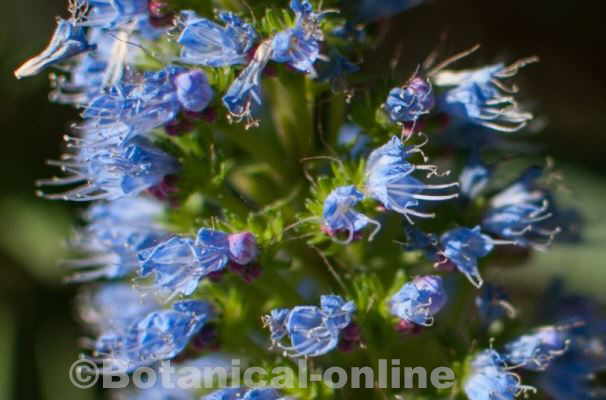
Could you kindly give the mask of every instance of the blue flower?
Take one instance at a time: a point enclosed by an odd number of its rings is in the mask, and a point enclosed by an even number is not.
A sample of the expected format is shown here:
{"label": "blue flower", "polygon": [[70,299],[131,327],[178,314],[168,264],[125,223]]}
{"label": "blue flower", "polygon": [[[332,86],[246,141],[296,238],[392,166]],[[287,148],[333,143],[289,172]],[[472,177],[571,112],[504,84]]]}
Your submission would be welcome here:
{"label": "blue flower", "polygon": [[390,312],[401,320],[413,324],[427,327],[433,325],[434,321],[434,316],[446,305],[448,297],[443,287],[443,282],[441,277],[432,275],[417,277],[412,281],[405,284],[397,293],[393,295],[389,302]]}
{"label": "blue flower", "polygon": [[502,288],[489,284],[484,284],[481,293],[475,298],[475,302],[481,321],[487,326],[507,315],[508,317],[512,318],[516,316],[516,311],[513,306],[509,303],[509,298]]}
{"label": "blue flower", "polygon": [[148,0],[76,0],[80,8],[89,10],[80,25],[94,27],[99,27],[109,29],[116,29],[126,25],[132,21],[138,21],[149,18]]}
{"label": "blue flower", "polygon": [[559,227],[553,227],[549,225],[553,216],[550,210],[548,193],[537,185],[537,181],[543,171],[536,167],[531,167],[507,188],[492,198],[489,209],[484,216],[482,222],[482,229],[510,240],[521,246],[527,246],[542,250],[548,247],[560,231]]}
{"label": "blue flower", "polygon": [[419,201],[441,201],[456,198],[459,194],[438,195],[424,193],[434,190],[441,190],[458,186],[458,183],[454,183],[435,185],[426,184],[411,175],[417,171],[429,171],[428,177],[437,173],[437,167],[430,165],[416,165],[406,161],[412,154],[422,152],[419,146],[411,147],[404,146],[398,137],[394,136],[389,142],[371,153],[366,164],[365,183],[365,191],[368,196],[380,202],[386,209],[395,211],[403,215],[412,223],[410,216],[425,218],[431,218],[436,215],[421,212],[416,210],[420,205]]}
{"label": "blue flower", "polygon": [[139,136],[119,145],[110,146],[90,152],[86,150],[72,161],[65,161],[54,163],[73,175],[63,178],[57,178],[39,181],[38,185],[61,185],[83,183],[83,185],[64,193],[56,194],[40,194],[46,198],[76,201],[87,201],[104,199],[109,200],[114,200],[125,197],[134,196],[147,189],[160,183],[166,175],[176,173],[179,168],[173,157],[156,148],[146,139]]}
{"label": "blue flower", "polygon": [[468,199],[474,199],[482,193],[486,187],[492,175],[492,169],[483,163],[478,153],[474,151],[471,155],[466,165],[463,169],[459,177],[460,189],[461,195]]}
{"label": "blue flower", "polygon": [[223,27],[207,19],[199,17],[192,11],[182,11],[180,23],[183,29],[178,40],[179,45],[183,46],[180,57],[183,62],[213,67],[219,67],[245,63],[247,55],[257,38],[257,34],[251,25],[242,21],[239,17],[229,12],[220,12],[218,18],[226,25]]}
{"label": "blue flower", "polygon": [[99,278],[112,279],[121,278],[129,275],[139,268],[138,252],[155,245],[169,236],[154,220],[163,212],[161,205],[151,200],[140,198],[127,198],[108,203],[101,203],[93,205],[85,215],[88,225],[77,234],[70,244],[77,249],[89,253],[87,258],[65,262],[68,266],[82,270],[67,279],[72,282],[88,281]]}
{"label": "blue flower", "polygon": [[223,98],[223,103],[229,112],[231,117],[238,122],[247,119],[247,127],[254,126],[257,124],[253,117],[254,108],[262,106],[261,77],[264,69],[272,55],[271,41],[268,40],[260,44],[256,50],[253,59],[234,81],[230,86]]}
{"label": "blue flower", "polygon": [[[326,295],[321,297],[321,306],[297,306],[290,310],[282,309],[274,310],[264,318],[265,325],[270,328],[273,345],[284,352],[288,357],[315,357],[323,355],[335,349],[339,343],[340,333],[352,322],[352,315],[355,310],[354,302],[347,302],[339,296],[333,295]],[[284,345],[282,341],[288,335],[289,345]]]}
{"label": "blue flower", "polygon": [[321,20],[325,13],[314,13],[312,6],[307,0],[291,0],[290,6],[296,15],[295,27],[277,33],[273,38],[272,43],[272,60],[282,63],[287,63],[294,68],[302,72],[310,74],[313,77],[318,76],[314,67],[315,62],[320,56],[320,43],[323,39],[323,34],[319,25]]}
{"label": "blue flower", "polygon": [[555,327],[547,327],[536,330],[533,334],[523,335],[511,342],[505,345],[504,357],[510,363],[532,371],[542,371],[547,369],[554,358],[561,356],[567,351],[570,342],[569,335],[566,329]]}
{"label": "blue flower", "polygon": [[445,92],[438,104],[443,111],[464,122],[469,122],[499,131],[512,132],[522,129],[533,118],[532,114],[521,111],[513,95],[517,90],[516,86],[509,88],[501,80],[515,76],[519,69],[530,63],[538,61],[535,57],[520,60],[509,66],[499,64],[491,65],[477,70],[457,72],[449,71],[439,72],[435,77],[435,83],[439,86],[453,87]]}
{"label": "blue flower", "polygon": [[140,275],[146,277],[153,274],[154,278],[154,285],[149,289],[158,292],[164,297],[172,298],[179,295],[191,295],[199,285],[200,280],[212,273],[223,270],[227,265],[229,261],[247,264],[255,259],[258,251],[255,238],[249,233],[243,233],[231,235],[218,231],[202,228],[198,232],[195,240],[185,237],[176,236],[150,249],[145,250],[139,253],[139,258],[142,262]]}
{"label": "blue flower", "polygon": [[96,49],[94,45],[90,44],[87,39],[83,28],[76,26],[74,21],[58,19],[56,29],[50,42],[46,48],[38,55],[27,61],[14,72],[15,76],[19,79],[31,76],[36,75],[48,67],[59,63],[82,53]]}
{"label": "blue flower", "polygon": [[174,303],[171,309],[154,311],[137,320],[123,330],[110,330],[105,332],[97,339],[95,351],[103,362],[102,373],[113,373],[117,371],[128,373],[139,367],[152,365],[159,361],[171,359],[183,351],[193,336],[200,331],[213,314],[210,305],[200,301],[193,300]]}
{"label": "blue flower", "polygon": [[133,322],[144,317],[151,312],[160,308],[160,304],[151,296],[147,296],[143,297],[132,285],[125,283],[109,283],[93,288],[88,288],[79,295],[78,300],[78,309],[80,318],[92,327],[99,332],[105,331],[110,329],[123,330],[127,329]]}
{"label": "blue flower", "polygon": [[502,357],[495,350],[485,350],[477,355],[471,362],[471,373],[464,384],[464,392],[470,400],[512,400],[522,393],[529,391],[536,391],[531,387],[522,385],[519,376],[509,371]]}
{"label": "blue flower", "polygon": [[[147,72],[124,79],[98,96],[92,99],[83,112],[84,122],[77,127],[85,134],[83,141],[91,146],[97,146],[123,142],[137,135],[145,135],[155,128],[162,126],[175,118],[182,108],[203,106],[209,99],[211,91],[203,77],[194,72],[189,72],[179,67],[169,66],[164,69],[156,72]],[[182,76],[178,87],[174,84],[179,76]]]}
{"label": "blue flower", "polygon": [[176,92],[177,98],[185,110],[193,112],[199,112],[205,109],[211,101],[214,94],[212,89],[209,84],[206,74],[202,71],[198,70],[187,71],[176,76],[174,80],[176,88]]}
{"label": "blue flower", "polygon": [[462,227],[451,230],[443,234],[440,239],[443,255],[456,266],[459,271],[464,274],[473,285],[479,288],[483,285],[483,280],[480,275],[478,268],[478,259],[487,255],[493,250],[495,243],[492,238],[482,233],[479,226],[472,229]]}
{"label": "blue flower", "polygon": [[431,84],[428,80],[417,76],[410,80],[405,86],[393,88],[389,93],[388,97],[383,107],[385,108],[392,122],[396,123],[415,122],[422,116],[429,113],[434,105],[434,97]]}
{"label": "blue flower", "polygon": [[365,196],[353,186],[343,186],[335,189],[328,195],[324,202],[323,215],[323,227],[329,236],[334,237],[341,232],[346,232],[348,236],[345,243],[350,243],[358,232],[365,228],[370,223],[375,224],[377,229],[371,234],[370,239],[371,241],[380,228],[379,223],[356,211],[354,208]]}
{"label": "blue flower", "polygon": [[84,232],[94,235],[101,241],[116,245],[126,245],[136,250],[144,249],[149,243],[155,241],[149,238],[167,234],[156,221],[162,214],[165,208],[162,204],[149,198],[139,197],[121,199],[110,202],[95,203],[85,212],[85,219],[88,224]]}
{"label": "blue flower", "polygon": [[282,396],[276,389],[263,387],[257,388],[232,388],[220,389],[202,397],[202,400],[287,400],[288,398]]}

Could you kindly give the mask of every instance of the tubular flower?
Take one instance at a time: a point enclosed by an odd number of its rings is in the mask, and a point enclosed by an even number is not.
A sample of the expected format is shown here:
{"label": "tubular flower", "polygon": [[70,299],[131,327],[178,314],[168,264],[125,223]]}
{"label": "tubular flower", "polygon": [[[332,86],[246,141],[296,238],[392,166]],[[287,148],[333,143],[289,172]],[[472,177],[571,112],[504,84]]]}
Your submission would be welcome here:
{"label": "tubular flower", "polygon": [[176,236],[150,249],[146,249],[139,253],[139,258],[142,262],[140,272],[141,277],[153,275],[155,283],[149,289],[160,293],[169,299],[179,295],[191,295],[197,288],[201,279],[224,269],[230,261],[243,265],[251,263],[257,256],[257,247],[255,238],[249,233],[244,233],[229,235],[225,233],[208,229],[202,228],[198,232],[195,240],[185,237]]}
{"label": "tubular flower", "polygon": [[321,20],[325,13],[315,13],[311,4],[308,0],[291,0],[290,7],[295,12],[296,18],[294,27],[278,33],[273,37],[272,44],[272,60],[282,63],[286,63],[297,70],[309,74],[314,78],[318,76],[314,67],[314,63],[320,56],[320,42],[324,40],[323,33],[319,26]]}
{"label": "tubular flower", "polygon": [[521,385],[519,376],[509,371],[507,366],[501,355],[493,350],[485,350],[477,355],[471,362],[471,373],[464,384],[464,391],[470,400],[493,400],[491,399],[513,400],[521,394],[530,391],[536,391],[533,387]]}
{"label": "tubular flower", "polygon": [[207,19],[199,17],[192,11],[182,11],[180,24],[182,30],[177,42],[182,46],[180,58],[185,63],[215,67],[220,67],[246,63],[246,57],[257,38],[257,34],[253,27],[232,13],[228,12],[222,12],[218,14],[218,19],[226,25],[221,26]]}
{"label": "tubular flower", "polygon": [[288,400],[289,398],[283,396],[275,389],[262,387],[264,388],[255,388],[251,389],[247,388],[228,388],[215,391],[207,395],[203,396],[201,400]]}
{"label": "tubular flower", "polygon": [[407,325],[416,325],[426,327],[432,326],[434,322],[434,316],[446,305],[448,297],[443,287],[443,282],[441,277],[432,275],[417,277],[412,281],[405,284],[391,299],[389,303],[391,313],[402,321]]}
{"label": "tubular flower", "polygon": [[337,236],[340,232],[346,232],[348,236],[344,243],[348,244],[354,239],[356,234],[363,229],[370,223],[376,225],[376,229],[371,235],[369,239],[371,241],[380,228],[379,223],[356,211],[353,207],[363,200],[363,194],[357,190],[354,186],[343,186],[333,190],[324,201],[323,218],[323,227],[325,231],[329,236],[333,237]]}
{"label": "tubular flower", "polygon": [[445,112],[461,121],[474,123],[497,131],[512,132],[522,129],[533,118],[532,114],[521,111],[513,95],[518,91],[517,87],[507,87],[503,80],[515,76],[519,69],[539,60],[535,57],[520,60],[509,66],[498,64],[492,65],[476,70],[456,72],[450,71],[441,71],[435,76],[434,80],[437,86],[451,87],[442,96],[438,102],[439,107]]}
{"label": "tubular flower", "polygon": [[[273,310],[270,314],[264,317],[264,323],[270,330],[273,345],[284,352],[288,357],[315,357],[323,355],[335,349],[339,343],[340,333],[352,322],[352,315],[355,311],[355,306],[353,302],[346,302],[340,296],[332,295],[323,295],[320,307],[314,306],[297,306],[290,310],[284,309]],[[283,339],[288,336],[289,345],[282,344]]]}
{"label": "tubular flower", "polygon": [[421,151],[419,146],[413,147],[404,146],[399,138],[394,136],[391,140],[371,153],[366,164],[365,183],[365,191],[368,196],[380,202],[386,209],[395,211],[405,216],[410,223],[412,223],[411,216],[426,218],[433,218],[435,214],[424,213],[416,210],[420,205],[420,201],[442,201],[456,198],[458,194],[439,195],[427,194],[428,191],[442,190],[458,186],[458,183],[452,183],[436,185],[428,185],[411,175],[417,171],[429,171],[428,177],[437,173],[437,167],[432,165],[416,165],[406,161],[410,155]]}
{"label": "tubular flower", "polygon": [[253,117],[254,108],[262,106],[261,80],[261,76],[264,69],[271,57],[272,53],[271,43],[269,40],[260,44],[256,50],[253,59],[234,81],[229,88],[223,98],[223,103],[232,118],[239,122],[246,118],[248,127],[258,124]]}
{"label": "tubular flower", "polygon": [[93,50],[97,47],[88,42],[84,29],[76,25],[75,21],[69,20],[58,19],[56,29],[50,42],[46,48],[38,55],[27,61],[14,72],[15,76],[19,79],[36,75],[48,67],[62,62],[79,54]]}
{"label": "tubular flower", "polygon": [[143,198],[127,198],[108,203],[95,204],[89,208],[85,216],[88,225],[77,233],[71,244],[75,249],[89,253],[87,258],[75,260],[70,260],[66,264],[72,268],[85,269],[71,276],[68,280],[74,282],[88,281],[100,278],[111,279],[122,278],[131,274],[139,267],[138,252],[155,245],[166,238],[168,234],[156,224],[155,219],[162,213],[162,206],[154,201]]}
{"label": "tubular flower", "polygon": [[480,231],[479,226],[472,229],[466,228],[456,228],[443,234],[440,239],[443,250],[443,254],[447,260],[453,263],[460,272],[464,274],[473,285],[479,288],[483,285],[483,280],[480,275],[478,268],[478,259],[485,256],[493,250],[495,244],[494,240]]}
{"label": "tubular flower", "polygon": [[175,118],[182,109],[189,111],[202,111],[208,104],[212,98],[213,92],[203,71],[187,71],[179,67],[169,66],[159,72],[149,72],[127,79],[91,100],[83,112],[84,122],[78,128],[85,133],[84,143],[92,147],[102,144],[119,142],[127,140],[137,135],[144,135],[156,128],[166,124]]}
{"label": "tubular flower", "polygon": [[117,372],[128,373],[141,366],[149,366],[159,361],[172,359],[182,352],[192,337],[199,332],[212,316],[213,312],[209,304],[194,300],[176,302],[172,308],[154,311],[126,326],[104,331],[98,338],[95,345],[95,354],[99,356],[99,361],[103,363],[102,373],[113,373]]}
{"label": "tubular flower", "polygon": [[38,185],[63,185],[83,183],[83,185],[64,193],[56,194],[48,194],[40,193],[44,198],[74,201],[113,200],[137,195],[143,191],[160,183],[166,175],[172,174],[178,171],[179,167],[176,161],[169,155],[154,147],[147,139],[140,137],[136,137],[122,144],[99,149],[92,152],[84,151],[73,159],[52,163],[73,175],[63,178],[56,178],[39,181]]}
{"label": "tubular flower", "polygon": [[542,371],[547,369],[554,358],[561,356],[567,351],[570,341],[568,332],[564,329],[556,327],[546,327],[537,330],[531,334],[521,336],[517,339],[509,343],[505,346],[504,357],[510,363],[532,371]]}
{"label": "tubular flower", "polygon": [[429,113],[433,107],[435,102],[431,84],[431,82],[419,76],[412,78],[405,86],[393,88],[389,93],[387,100],[383,106],[393,123],[415,122],[422,116]]}
{"label": "tubular flower", "polygon": [[95,27],[110,29],[116,29],[125,27],[132,22],[140,22],[141,20],[149,18],[148,0],[75,0],[78,7],[83,10],[87,10],[80,23],[82,26]]}
{"label": "tubular flower", "polygon": [[550,211],[549,196],[546,191],[538,187],[536,181],[542,175],[542,170],[536,167],[531,167],[507,188],[492,198],[489,209],[482,220],[482,228],[488,232],[495,234],[512,241],[521,246],[530,247],[540,250],[546,249],[560,231],[559,227],[553,228],[550,224],[553,215]]}

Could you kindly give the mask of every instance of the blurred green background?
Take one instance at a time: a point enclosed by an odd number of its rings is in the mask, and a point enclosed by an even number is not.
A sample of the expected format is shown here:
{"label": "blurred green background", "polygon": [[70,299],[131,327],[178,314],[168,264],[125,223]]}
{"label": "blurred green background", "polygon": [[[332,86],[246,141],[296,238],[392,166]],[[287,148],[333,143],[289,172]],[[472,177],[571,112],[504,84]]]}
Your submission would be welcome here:
{"label": "blurred green background", "polygon": [[[564,275],[572,288],[605,298],[606,268],[606,177],[604,141],[606,90],[603,20],[606,4],[600,0],[510,0],[506,2],[479,0],[435,0],[433,5],[413,9],[392,22],[387,37],[368,60],[381,69],[393,56],[396,45],[401,45],[404,62],[413,67],[435,47],[442,33],[447,32],[446,46],[451,53],[479,42],[484,46],[476,58],[478,64],[500,58],[511,60],[534,54],[541,56],[542,62],[525,70],[520,81],[528,98],[534,99],[536,109],[546,128],[536,141],[544,145],[544,152],[553,156],[566,178],[567,192],[560,193],[582,211],[587,221],[585,241],[580,247],[559,247],[535,257],[523,268],[491,270],[492,279],[518,288],[518,297],[544,286],[553,275]],[[39,200],[34,195],[34,180],[56,173],[44,164],[44,160],[57,157],[61,150],[61,137],[77,114],[69,108],[47,103],[48,81],[45,75],[17,82],[11,72],[25,59],[43,48],[50,36],[56,15],[64,15],[66,0],[2,0],[3,19],[0,29],[0,77],[1,93],[0,124],[3,137],[0,161],[4,188],[0,193],[0,259],[2,271],[0,282],[0,399],[90,399],[100,397],[100,393],[75,389],[70,385],[67,375],[68,368],[78,355],[77,341],[81,334],[73,314],[74,287],[62,285],[61,277],[64,273],[57,263],[64,255],[63,241],[77,211],[70,205]]]}

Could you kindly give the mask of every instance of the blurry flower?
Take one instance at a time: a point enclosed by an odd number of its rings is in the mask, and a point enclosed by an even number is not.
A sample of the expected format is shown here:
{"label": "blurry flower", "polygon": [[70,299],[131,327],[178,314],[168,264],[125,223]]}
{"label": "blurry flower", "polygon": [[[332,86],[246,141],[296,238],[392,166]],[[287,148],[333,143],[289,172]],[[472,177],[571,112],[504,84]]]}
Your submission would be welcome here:
{"label": "blurry flower", "polygon": [[518,105],[513,96],[517,91],[517,87],[507,87],[503,80],[515,76],[519,69],[531,63],[539,61],[535,56],[520,60],[509,66],[498,64],[492,65],[476,70],[456,72],[444,70],[438,73],[434,78],[435,85],[451,88],[440,98],[438,105],[442,110],[452,116],[465,122],[469,122],[499,131],[512,132],[522,129],[533,118],[532,114],[520,110]]}
{"label": "blurry flower", "polygon": [[504,355],[505,359],[510,363],[532,371],[542,371],[547,369],[553,359],[563,355],[567,351],[570,342],[569,335],[566,329],[555,327],[545,327],[537,330],[531,334],[521,336],[505,346]]}
{"label": "blurry flower", "polygon": [[483,192],[487,185],[492,174],[492,169],[483,163],[478,152],[474,151],[469,158],[466,165],[459,176],[460,190],[462,196],[467,199],[473,199]]}
{"label": "blurry flower", "polygon": [[464,391],[470,400],[491,400],[495,399],[504,400],[513,400],[521,394],[530,391],[536,391],[534,388],[522,385],[519,376],[509,371],[507,366],[500,354],[493,350],[485,350],[477,355],[471,362],[471,373],[464,384]]}

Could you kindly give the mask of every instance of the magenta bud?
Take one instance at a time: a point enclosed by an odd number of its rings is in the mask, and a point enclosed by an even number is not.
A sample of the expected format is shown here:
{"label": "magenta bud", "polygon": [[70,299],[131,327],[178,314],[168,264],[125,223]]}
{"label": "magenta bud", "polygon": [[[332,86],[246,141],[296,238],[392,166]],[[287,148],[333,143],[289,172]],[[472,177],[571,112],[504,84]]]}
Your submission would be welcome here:
{"label": "magenta bud", "polygon": [[258,254],[258,249],[256,240],[253,234],[248,232],[242,232],[244,233],[233,234],[229,235],[228,240],[229,243],[230,257],[235,263],[242,265],[246,265],[255,260]]}

